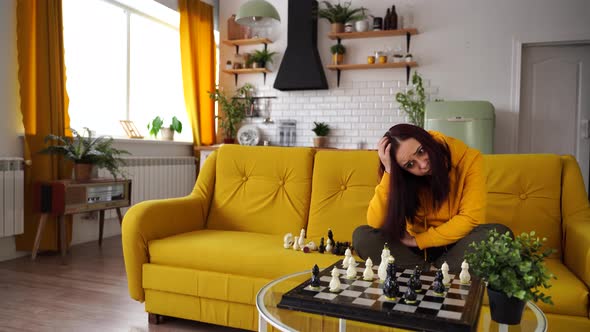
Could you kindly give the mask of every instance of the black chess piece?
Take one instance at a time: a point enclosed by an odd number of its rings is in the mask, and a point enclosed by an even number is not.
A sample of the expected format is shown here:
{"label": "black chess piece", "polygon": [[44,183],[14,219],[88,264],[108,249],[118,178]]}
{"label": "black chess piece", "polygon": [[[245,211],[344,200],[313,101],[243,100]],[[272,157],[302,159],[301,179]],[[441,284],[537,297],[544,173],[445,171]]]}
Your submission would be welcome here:
{"label": "black chess piece", "polygon": [[336,241],[335,243],[333,236],[333,233],[331,229],[329,229],[328,232],[328,239],[331,240],[332,245],[335,245]]}
{"label": "black chess piece", "polygon": [[414,287],[413,286],[415,282],[413,274],[408,282],[408,283],[405,294],[404,295],[404,299],[405,303],[409,304],[413,304],[416,303],[417,299],[417,295]]}
{"label": "black chess piece", "polygon": [[320,241],[320,243],[318,249],[319,253],[323,253],[322,254],[325,252],[324,237],[322,237]]}
{"label": "black chess piece", "polygon": [[383,285],[383,294],[388,298],[393,300],[398,296],[399,290],[399,286],[396,280],[395,264],[392,262],[388,262],[387,269],[387,275]]}
{"label": "black chess piece", "polygon": [[442,271],[441,270],[437,270],[435,274],[435,280],[433,281],[432,288],[434,293],[438,295],[444,295],[445,289],[445,287],[442,281],[443,279]]}
{"label": "black chess piece", "polygon": [[312,269],[312,274],[310,286],[312,288],[319,289],[320,287],[319,268],[316,263]]}
{"label": "black chess piece", "polygon": [[414,280],[414,282],[413,287],[417,294],[422,292],[422,283],[420,279],[420,274],[417,274],[415,271],[412,277]]}
{"label": "black chess piece", "polygon": [[416,265],[414,272],[414,276],[415,276],[417,280],[419,280],[422,272],[422,268],[421,270],[420,266]]}

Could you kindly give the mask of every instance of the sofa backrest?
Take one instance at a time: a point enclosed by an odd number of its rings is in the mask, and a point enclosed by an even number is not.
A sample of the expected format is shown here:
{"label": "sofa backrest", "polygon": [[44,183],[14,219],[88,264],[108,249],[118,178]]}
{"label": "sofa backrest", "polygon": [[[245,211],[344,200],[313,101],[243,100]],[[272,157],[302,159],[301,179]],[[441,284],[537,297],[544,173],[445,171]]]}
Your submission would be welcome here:
{"label": "sofa backrest", "polygon": [[316,153],[313,174],[312,194],[309,220],[307,228],[307,236],[312,239],[317,240],[322,237],[327,238],[328,227],[332,229],[335,241],[351,241],[352,233],[356,227],[366,224],[366,219],[368,204],[372,197],[379,180],[378,173],[379,159],[376,151],[352,150],[354,151],[330,150],[321,150]]}
{"label": "sofa backrest", "polygon": [[207,228],[283,235],[288,232],[297,232],[307,224],[310,202],[314,149],[308,148],[256,147],[233,145],[223,145],[217,152],[215,187],[207,222]]}
{"label": "sofa backrest", "polygon": [[561,219],[561,193],[562,163],[559,155],[551,154],[499,154],[497,155],[484,155],[486,168],[488,197],[487,212],[487,221],[491,223],[500,223],[509,226],[515,235],[525,232],[535,231],[538,236],[547,238],[547,246],[559,250],[556,256],[561,257],[561,240],[562,236]]}

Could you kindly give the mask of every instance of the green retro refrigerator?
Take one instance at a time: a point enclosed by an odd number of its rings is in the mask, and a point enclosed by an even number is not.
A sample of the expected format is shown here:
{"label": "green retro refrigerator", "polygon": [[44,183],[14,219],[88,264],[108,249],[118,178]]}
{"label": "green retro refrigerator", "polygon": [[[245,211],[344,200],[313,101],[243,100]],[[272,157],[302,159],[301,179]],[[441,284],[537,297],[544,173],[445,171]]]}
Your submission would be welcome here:
{"label": "green retro refrigerator", "polygon": [[475,148],[486,154],[493,154],[493,149],[495,118],[495,113],[493,105],[486,101],[444,101],[440,102],[431,102],[426,105],[424,127],[427,130],[435,130],[443,133],[447,135],[461,140],[471,147]]}

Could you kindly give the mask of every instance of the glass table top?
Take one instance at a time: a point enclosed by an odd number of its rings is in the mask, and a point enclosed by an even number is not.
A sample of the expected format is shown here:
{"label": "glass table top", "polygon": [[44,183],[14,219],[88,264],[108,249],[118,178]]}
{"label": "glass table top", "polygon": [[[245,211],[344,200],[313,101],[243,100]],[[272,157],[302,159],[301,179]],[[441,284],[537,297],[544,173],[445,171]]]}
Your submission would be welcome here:
{"label": "glass table top", "polygon": [[[269,283],[262,288],[257,295],[256,302],[259,314],[259,331],[266,331],[267,323],[282,331],[338,331],[342,332],[361,331],[400,331],[400,329],[326,316],[278,308],[277,305],[280,301],[283,294],[307,280],[311,277],[311,271],[303,271],[284,276]],[[478,322],[478,331],[490,332],[519,331],[525,332],[529,331],[540,332],[547,331],[547,320],[542,311],[533,302],[527,302],[521,323],[517,325],[503,325],[491,320],[489,306],[482,306]]]}

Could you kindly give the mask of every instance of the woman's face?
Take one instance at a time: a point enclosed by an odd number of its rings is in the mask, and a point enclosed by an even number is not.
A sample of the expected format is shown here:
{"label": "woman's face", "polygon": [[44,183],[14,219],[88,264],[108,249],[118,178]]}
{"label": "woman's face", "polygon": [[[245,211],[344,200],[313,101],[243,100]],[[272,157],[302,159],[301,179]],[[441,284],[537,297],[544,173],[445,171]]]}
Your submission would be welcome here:
{"label": "woman's face", "polygon": [[429,157],[427,152],[423,149],[422,144],[413,138],[410,138],[400,142],[395,157],[397,164],[404,170],[416,176],[423,176],[428,175],[431,173]]}

